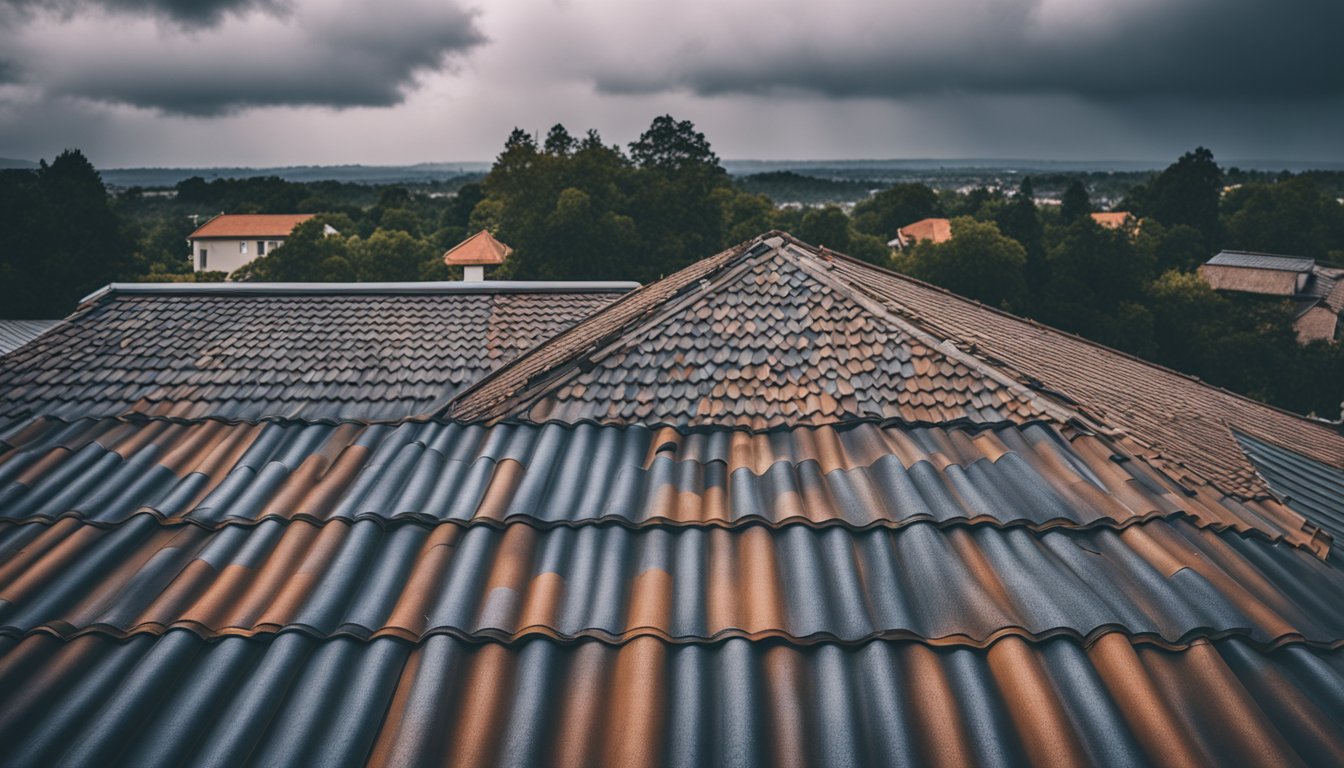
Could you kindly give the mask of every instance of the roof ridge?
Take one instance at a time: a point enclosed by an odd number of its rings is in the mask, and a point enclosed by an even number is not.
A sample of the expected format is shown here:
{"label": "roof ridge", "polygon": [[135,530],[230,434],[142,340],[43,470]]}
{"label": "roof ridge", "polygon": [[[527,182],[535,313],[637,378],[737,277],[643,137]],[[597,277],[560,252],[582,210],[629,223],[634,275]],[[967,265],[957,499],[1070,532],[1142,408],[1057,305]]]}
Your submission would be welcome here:
{"label": "roof ridge", "polygon": [[[1185,373],[1125,351],[1114,348],[1075,333],[1054,327],[1031,318],[1022,316],[960,295],[947,289],[890,269],[841,253],[827,250],[829,256],[876,271],[929,290],[935,291],[956,300],[1051,333],[1063,335],[1087,345],[1181,378],[1203,387],[1229,396],[1246,403],[1292,417],[1304,423],[1338,436],[1331,426],[1334,422],[1305,416],[1210,383],[1197,376]],[[923,322],[930,322],[936,325],[936,321],[931,321],[916,312],[911,312]]]}

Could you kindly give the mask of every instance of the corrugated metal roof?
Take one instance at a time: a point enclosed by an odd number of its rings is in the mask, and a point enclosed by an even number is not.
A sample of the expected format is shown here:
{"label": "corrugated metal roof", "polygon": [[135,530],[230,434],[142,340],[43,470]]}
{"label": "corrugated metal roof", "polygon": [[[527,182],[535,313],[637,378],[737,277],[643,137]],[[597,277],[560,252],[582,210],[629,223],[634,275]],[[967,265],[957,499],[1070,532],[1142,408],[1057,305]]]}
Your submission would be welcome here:
{"label": "corrugated metal roof", "polygon": [[[217,409],[221,390],[258,413],[261,423],[123,413],[124,403],[157,402],[138,388],[179,383],[205,351],[136,346],[144,317],[181,317],[180,296],[143,294],[95,302],[145,301],[139,311],[83,325],[66,343],[69,368],[28,360],[34,377],[4,394],[49,410],[13,412],[0,431],[0,764],[443,764],[688,765],[1341,764],[1344,756],[1344,574],[1319,530],[1264,490],[1226,424],[1253,423],[1256,436],[1291,434],[1309,455],[1328,457],[1337,444],[1319,426],[773,233],[615,301],[597,317],[528,352],[460,399],[479,408],[469,422],[398,416],[383,424],[297,419],[288,402],[313,382],[284,377],[285,353],[292,302],[334,297],[252,294],[264,323],[215,338],[209,382],[182,395]],[[438,344],[401,353],[426,362],[425,380],[453,392],[493,306],[439,327],[443,313],[421,308],[329,340],[331,362],[295,355],[314,370],[368,370],[367,377],[319,381],[367,411],[404,397],[359,357],[438,330]],[[524,418],[562,388],[600,415],[571,424]],[[792,378],[793,392],[753,392],[752,382]],[[722,359],[695,344],[698,335],[739,354]],[[299,329],[321,323],[329,308],[297,315]],[[701,391],[703,381],[735,381],[735,392]],[[588,384],[610,388],[598,400],[572,390]],[[779,270],[751,270],[755,259],[782,259]],[[826,348],[814,360],[799,338]],[[830,297],[832,314],[806,311]]]}
{"label": "corrugated metal roof", "polygon": [[1253,463],[1275,492],[1281,495],[1289,506],[1332,535],[1337,542],[1344,542],[1344,469],[1333,467],[1294,452],[1239,433],[1237,439]]}
{"label": "corrugated metal roof", "polygon": [[1208,260],[1206,264],[1217,266],[1223,266],[1293,272],[1298,273],[1310,271],[1315,263],[1313,259],[1252,252],[1224,250]]}
{"label": "corrugated metal roof", "polygon": [[537,343],[616,298],[620,293],[494,291],[488,283],[472,291],[368,292],[362,290],[282,291],[271,285],[265,290],[164,289],[163,293],[116,289],[79,310],[64,324],[0,362],[0,422],[46,414],[66,419],[129,414],[179,418],[354,420],[387,420],[415,415]]}
{"label": "corrugated metal roof", "polygon": [[60,320],[26,320],[0,319],[0,355],[5,355],[23,346],[58,324]]}

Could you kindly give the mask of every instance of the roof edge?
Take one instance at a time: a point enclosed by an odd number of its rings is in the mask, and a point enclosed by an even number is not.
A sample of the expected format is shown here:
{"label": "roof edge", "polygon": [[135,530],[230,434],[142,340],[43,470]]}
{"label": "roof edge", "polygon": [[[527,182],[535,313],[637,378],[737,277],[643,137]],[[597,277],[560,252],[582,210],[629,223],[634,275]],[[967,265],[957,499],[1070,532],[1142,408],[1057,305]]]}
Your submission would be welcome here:
{"label": "roof edge", "polygon": [[293,283],[280,282],[170,283],[109,283],[80,300],[81,305],[102,299],[113,294],[143,295],[347,295],[390,294],[489,294],[512,293],[589,293],[626,292],[639,288],[641,283],[630,281],[441,281],[437,282],[337,282]]}

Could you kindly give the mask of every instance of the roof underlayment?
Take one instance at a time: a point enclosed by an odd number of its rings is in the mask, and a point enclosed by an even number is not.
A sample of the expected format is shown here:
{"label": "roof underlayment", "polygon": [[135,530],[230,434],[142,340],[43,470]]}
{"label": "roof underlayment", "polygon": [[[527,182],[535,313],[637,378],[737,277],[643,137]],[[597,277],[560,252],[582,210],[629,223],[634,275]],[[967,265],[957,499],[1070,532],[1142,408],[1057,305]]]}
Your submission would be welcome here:
{"label": "roof underlayment", "polygon": [[59,329],[0,365],[0,705],[0,763],[514,765],[1344,764],[1344,575],[1319,524],[1281,502],[1237,440],[1284,446],[1334,472],[1344,468],[1344,438],[1326,427],[773,232],[627,295],[552,294],[507,307],[509,295],[321,293],[294,295],[111,294],[92,300]]}

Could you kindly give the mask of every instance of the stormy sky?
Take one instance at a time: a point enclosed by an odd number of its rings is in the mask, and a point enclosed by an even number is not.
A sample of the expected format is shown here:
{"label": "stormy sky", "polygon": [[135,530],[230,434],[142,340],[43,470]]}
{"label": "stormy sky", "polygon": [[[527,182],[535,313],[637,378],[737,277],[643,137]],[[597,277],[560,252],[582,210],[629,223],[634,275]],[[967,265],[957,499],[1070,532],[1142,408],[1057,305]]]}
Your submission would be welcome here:
{"label": "stormy sky", "polygon": [[1339,58],[1344,3],[1331,0],[895,0],[796,1],[482,0],[0,0],[0,156],[34,159],[79,146],[100,166],[390,163],[491,159],[513,125],[540,131],[559,121],[576,133],[593,126],[610,141],[629,142],[657,113],[692,119],[725,158],[1016,158],[1163,161],[1202,143],[1223,159],[1344,162],[1344,59]]}

